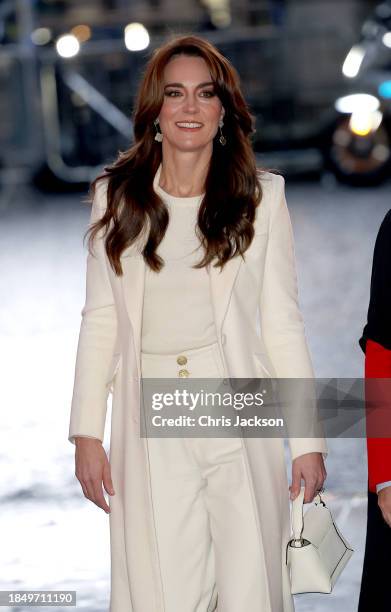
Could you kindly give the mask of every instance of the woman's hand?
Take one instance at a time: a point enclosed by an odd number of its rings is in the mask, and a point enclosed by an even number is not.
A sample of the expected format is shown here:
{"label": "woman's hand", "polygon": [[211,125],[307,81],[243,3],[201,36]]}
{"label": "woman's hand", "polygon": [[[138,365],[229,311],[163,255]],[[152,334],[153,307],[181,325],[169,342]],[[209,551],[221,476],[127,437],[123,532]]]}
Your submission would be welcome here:
{"label": "woman's hand", "polygon": [[380,490],[378,494],[378,505],[382,513],[384,521],[391,527],[391,486],[387,486]]}
{"label": "woman's hand", "polygon": [[102,482],[107,493],[111,496],[115,494],[111,477],[110,465],[106,453],[100,440],[96,438],[82,437],[75,436],[76,453],[75,456],[75,474],[81,485],[85,497],[93,502],[107,513],[110,513],[110,509],[103,494],[102,487]]}
{"label": "woman's hand", "polygon": [[301,478],[305,483],[304,503],[312,502],[318,490],[322,488],[327,475],[322,454],[321,452],[311,452],[299,456],[294,459],[292,463],[292,483],[290,487],[290,497],[292,501],[297,497],[300,492],[301,486]]}

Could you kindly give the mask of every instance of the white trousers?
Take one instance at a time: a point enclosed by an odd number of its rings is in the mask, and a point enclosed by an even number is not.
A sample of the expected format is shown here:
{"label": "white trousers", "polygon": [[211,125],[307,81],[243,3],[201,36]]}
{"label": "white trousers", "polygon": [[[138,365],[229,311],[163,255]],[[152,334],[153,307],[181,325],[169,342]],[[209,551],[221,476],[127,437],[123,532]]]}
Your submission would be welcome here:
{"label": "white trousers", "polygon": [[[256,527],[256,513],[244,457],[242,438],[152,438],[147,438],[150,467],[153,508],[162,587],[166,612],[262,612],[265,608],[265,596],[260,587],[262,545]],[[224,372],[217,343],[205,347],[189,350],[176,354],[154,354],[142,353],[142,377],[147,378],[176,378],[184,368],[190,377],[221,378]]]}

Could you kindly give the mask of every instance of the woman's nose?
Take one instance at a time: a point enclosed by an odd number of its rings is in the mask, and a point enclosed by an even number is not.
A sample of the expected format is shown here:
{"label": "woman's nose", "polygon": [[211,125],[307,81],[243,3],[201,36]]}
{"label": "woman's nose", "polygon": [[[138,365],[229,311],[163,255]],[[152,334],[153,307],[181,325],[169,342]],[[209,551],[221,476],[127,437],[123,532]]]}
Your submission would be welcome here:
{"label": "woman's nose", "polygon": [[190,111],[188,112],[193,112],[198,109],[198,105],[197,101],[196,96],[195,96],[190,95],[185,98],[184,103],[184,109]]}

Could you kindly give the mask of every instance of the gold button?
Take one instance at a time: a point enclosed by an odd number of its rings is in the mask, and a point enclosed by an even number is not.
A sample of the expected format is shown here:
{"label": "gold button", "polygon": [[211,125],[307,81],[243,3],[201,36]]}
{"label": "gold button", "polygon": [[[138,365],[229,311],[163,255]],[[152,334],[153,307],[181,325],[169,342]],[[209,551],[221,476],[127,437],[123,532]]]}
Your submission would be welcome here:
{"label": "gold button", "polygon": [[187,363],[187,357],[183,355],[181,355],[177,357],[177,362],[179,365],[183,365]]}
{"label": "gold button", "polygon": [[179,369],[178,376],[181,377],[188,377],[189,375],[189,371],[186,369],[181,369],[180,371]]}

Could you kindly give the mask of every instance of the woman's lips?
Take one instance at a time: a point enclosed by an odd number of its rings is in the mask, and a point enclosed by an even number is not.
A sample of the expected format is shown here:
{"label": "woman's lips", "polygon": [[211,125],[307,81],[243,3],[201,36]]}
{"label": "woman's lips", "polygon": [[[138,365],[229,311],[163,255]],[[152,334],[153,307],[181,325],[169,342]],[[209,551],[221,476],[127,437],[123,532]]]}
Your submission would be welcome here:
{"label": "woman's lips", "polygon": [[180,129],[186,131],[195,131],[199,130],[203,127],[202,125],[197,127],[187,127],[181,126],[177,124],[174,125]]}

